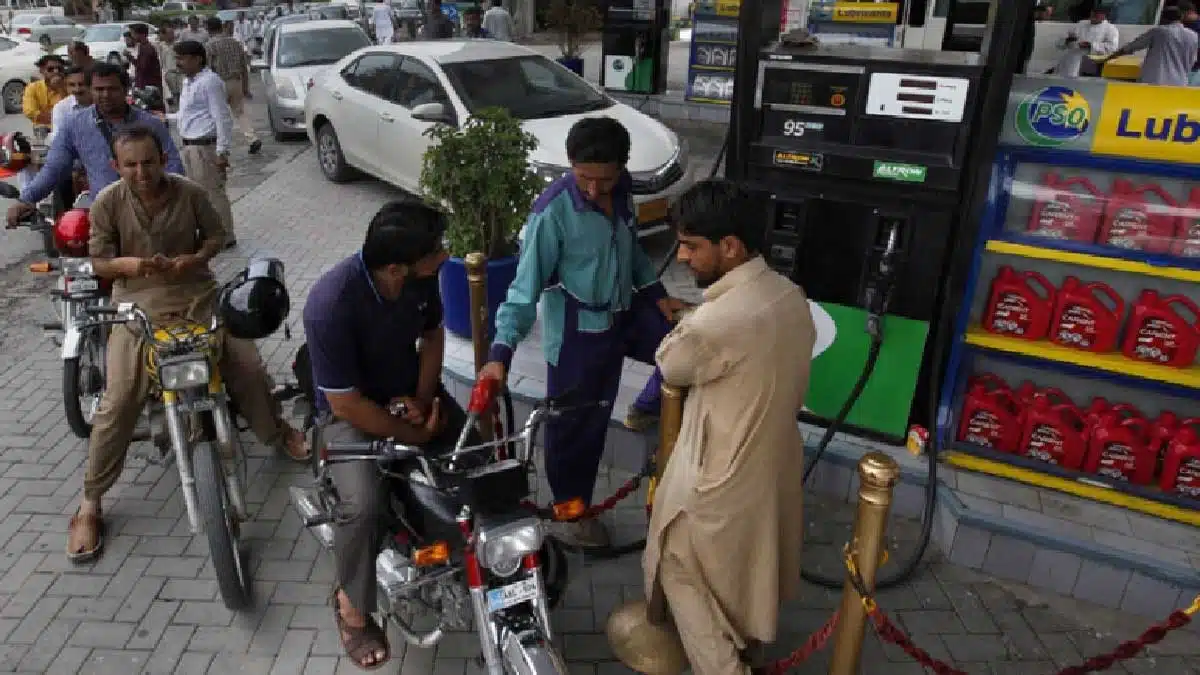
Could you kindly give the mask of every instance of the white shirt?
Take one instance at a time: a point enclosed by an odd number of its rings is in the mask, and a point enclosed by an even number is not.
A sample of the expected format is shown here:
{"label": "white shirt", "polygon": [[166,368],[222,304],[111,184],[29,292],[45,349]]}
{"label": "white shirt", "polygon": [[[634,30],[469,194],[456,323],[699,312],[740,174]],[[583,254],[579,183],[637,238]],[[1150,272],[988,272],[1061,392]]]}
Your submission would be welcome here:
{"label": "white shirt", "polygon": [[372,12],[372,17],[375,28],[377,38],[382,42],[382,36],[391,36],[394,32],[394,28],[392,11],[389,4],[382,3],[375,6]]}
{"label": "white shirt", "polygon": [[495,5],[488,9],[482,17],[482,27],[492,39],[504,41],[512,41],[513,37],[514,23],[511,15],[503,6]]}
{"label": "white shirt", "polygon": [[51,116],[51,130],[47,137],[46,142],[47,145],[51,145],[56,134],[76,107],[76,96],[70,95],[57,103],[53,106]]}
{"label": "white shirt", "polygon": [[[1077,38],[1072,42],[1063,41],[1059,46],[1066,51],[1056,67],[1057,74],[1064,77],[1078,77],[1085,55],[1105,56],[1116,51],[1119,46],[1119,32],[1115,25],[1106,20],[1094,25],[1090,20],[1083,20],[1070,29],[1068,36]],[[1088,49],[1081,48],[1080,43],[1088,43]]]}
{"label": "white shirt", "polygon": [[186,140],[196,140],[216,136],[216,153],[221,154],[228,153],[231,144],[233,121],[224,85],[220,78],[209,68],[205,68],[193,77],[185,77],[180,96],[178,122],[180,136]]}
{"label": "white shirt", "polygon": [[235,23],[234,30],[234,36],[236,39],[244,44],[250,40],[254,35],[254,28],[251,22],[247,20],[242,20]]}

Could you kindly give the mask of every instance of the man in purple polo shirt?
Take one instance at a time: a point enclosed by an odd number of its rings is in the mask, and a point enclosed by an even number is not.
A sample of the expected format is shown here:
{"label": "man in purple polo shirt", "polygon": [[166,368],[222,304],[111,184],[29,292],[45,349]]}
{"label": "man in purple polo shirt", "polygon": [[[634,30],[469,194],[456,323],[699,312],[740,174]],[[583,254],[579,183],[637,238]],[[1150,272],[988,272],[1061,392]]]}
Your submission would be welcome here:
{"label": "man in purple polo shirt", "polygon": [[[357,441],[384,438],[426,447],[430,453],[452,448],[465,421],[465,413],[440,386],[445,337],[436,274],[447,256],[442,243],[444,220],[438,212],[418,202],[394,202],[384,205],[371,221],[362,250],[337,264],[314,284],[305,307],[303,320],[312,362],[323,441]],[[374,462],[345,462],[328,467],[341,501],[334,542],[337,606],[335,618],[346,654],[362,668],[378,666],[391,656],[385,633],[370,617],[377,607],[375,559],[380,543],[379,519],[384,515],[389,499]],[[394,415],[390,410],[398,402],[406,404],[404,413]]]}

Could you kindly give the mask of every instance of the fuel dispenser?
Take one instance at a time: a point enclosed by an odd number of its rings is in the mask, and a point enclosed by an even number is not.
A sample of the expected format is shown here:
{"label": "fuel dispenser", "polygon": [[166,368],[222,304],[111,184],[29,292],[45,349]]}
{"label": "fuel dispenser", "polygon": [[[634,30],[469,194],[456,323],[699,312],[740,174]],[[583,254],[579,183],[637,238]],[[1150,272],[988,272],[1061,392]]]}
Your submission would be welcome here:
{"label": "fuel dispenser", "polygon": [[658,94],[665,90],[670,39],[669,30],[669,5],[666,0],[609,0],[604,13],[602,31],[602,53],[601,86],[608,90],[645,94]]}

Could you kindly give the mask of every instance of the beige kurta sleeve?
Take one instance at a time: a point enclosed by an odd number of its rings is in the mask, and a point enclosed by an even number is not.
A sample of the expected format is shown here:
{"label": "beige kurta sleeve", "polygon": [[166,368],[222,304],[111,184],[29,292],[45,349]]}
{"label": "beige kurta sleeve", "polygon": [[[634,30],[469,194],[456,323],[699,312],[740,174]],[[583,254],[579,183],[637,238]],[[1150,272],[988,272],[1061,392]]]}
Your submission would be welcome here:
{"label": "beige kurta sleeve", "polygon": [[119,200],[113,199],[110,191],[105,190],[95,199],[89,209],[90,232],[88,249],[90,257],[101,258],[114,258],[120,256],[119,235],[115,214],[115,206]]}
{"label": "beige kurta sleeve", "polygon": [[211,240],[217,240],[222,246],[227,240],[228,235],[221,217],[206,195],[201,192],[192,196],[192,207],[201,239],[199,248],[203,248],[204,244]]}
{"label": "beige kurta sleeve", "polygon": [[729,349],[705,334],[704,325],[694,321],[696,314],[682,320],[661,342],[656,352],[656,360],[665,381],[670,385],[688,387],[704,384],[724,376],[740,361],[740,356],[734,355]]}

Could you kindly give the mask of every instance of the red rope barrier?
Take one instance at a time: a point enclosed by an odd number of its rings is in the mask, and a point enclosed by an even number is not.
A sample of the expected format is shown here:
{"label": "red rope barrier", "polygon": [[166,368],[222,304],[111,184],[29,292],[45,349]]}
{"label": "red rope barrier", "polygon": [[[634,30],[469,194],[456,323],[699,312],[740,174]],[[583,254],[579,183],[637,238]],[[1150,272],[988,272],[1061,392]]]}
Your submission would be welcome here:
{"label": "red rope barrier", "polygon": [[801,647],[785,658],[776,661],[765,667],[762,671],[765,675],[780,675],[806,661],[811,655],[825,646],[833,634],[839,619],[839,614],[835,611],[828,621],[810,636]]}

